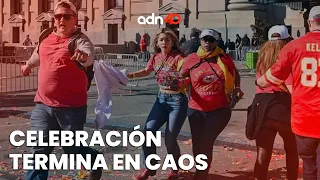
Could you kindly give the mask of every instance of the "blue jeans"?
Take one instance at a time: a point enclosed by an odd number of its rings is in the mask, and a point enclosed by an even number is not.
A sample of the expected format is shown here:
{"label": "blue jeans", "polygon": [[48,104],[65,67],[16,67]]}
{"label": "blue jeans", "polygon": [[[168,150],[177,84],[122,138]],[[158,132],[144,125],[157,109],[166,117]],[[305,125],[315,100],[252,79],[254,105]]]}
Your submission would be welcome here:
{"label": "blue jeans", "polygon": [[[177,140],[178,135],[185,121],[187,114],[188,101],[186,95],[182,93],[178,94],[171,94],[159,93],[159,94],[147,119],[144,129],[144,131],[151,131],[155,134],[156,130],[157,132],[166,122],[165,139],[165,143],[167,150],[168,154],[172,154],[177,164],[180,157],[180,149]],[[144,159],[145,160],[147,156],[152,154],[156,154],[156,148],[154,144],[150,147],[146,147],[144,143],[143,147]],[[157,160],[152,160],[151,163],[153,165],[157,163]]]}
{"label": "blue jeans", "polygon": [[207,112],[196,110],[189,108],[188,111],[188,117],[190,125],[192,137],[192,141],[193,145],[192,145],[194,157],[200,154],[204,154],[208,157],[206,161],[208,165],[208,168],[202,171],[200,170],[196,170],[196,173],[193,179],[196,180],[205,180],[208,178],[209,170],[212,160],[213,145],[216,139],[223,130],[227,125],[231,117],[231,108],[222,108],[215,110]]}
{"label": "blue jeans", "polygon": [[[30,126],[31,130],[38,131],[43,131],[43,142],[49,142],[49,130],[66,130],[75,132],[75,131],[84,129],[84,125],[86,121],[87,107],[86,105],[81,107],[73,108],[58,108],[50,107],[46,105],[42,104],[36,104],[34,111],[32,113],[30,121]],[[72,146],[68,147],[62,147],[66,154],[82,154],[83,158],[87,154],[91,154],[92,164],[93,164],[98,153],[97,151],[92,149],[88,147],[79,147]],[[46,180],[48,177],[48,170],[28,170],[24,179],[29,180]],[[32,154],[44,154],[48,155],[52,153],[54,147],[32,147]]]}
{"label": "blue jeans", "polygon": [[319,180],[320,178],[320,139],[307,137],[296,135],[296,138],[298,153],[300,157],[303,161],[303,179],[306,180]]}

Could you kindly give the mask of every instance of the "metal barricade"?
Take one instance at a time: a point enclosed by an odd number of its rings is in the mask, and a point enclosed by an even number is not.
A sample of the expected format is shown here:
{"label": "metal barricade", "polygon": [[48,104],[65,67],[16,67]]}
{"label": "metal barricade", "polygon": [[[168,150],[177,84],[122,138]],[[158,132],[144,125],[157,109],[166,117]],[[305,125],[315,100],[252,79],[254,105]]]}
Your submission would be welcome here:
{"label": "metal barricade", "polygon": [[[147,63],[142,59],[136,54],[121,54],[108,53],[104,54],[97,54],[95,59],[98,60],[103,60],[109,63],[114,67],[120,70],[125,69],[129,72],[134,72],[145,68]],[[153,72],[152,74],[146,77],[131,79],[129,81],[127,85],[128,86],[132,87],[136,87],[142,85],[148,85],[148,83],[144,82],[147,80],[154,79],[154,77]]]}
{"label": "metal barricade", "polygon": [[230,55],[233,60],[233,61],[237,61],[237,59],[236,50],[228,50],[225,52],[229,55]]}
{"label": "metal barricade", "polygon": [[148,52],[140,52],[136,54],[138,57],[138,59],[144,62],[148,62],[153,54],[153,53],[146,51]]}
{"label": "metal barricade", "polygon": [[236,50],[227,50],[226,53],[232,57],[230,58],[232,58],[235,65],[236,65],[237,69],[242,69],[240,70],[246,69],[245,62],[246,61],[237,58],[237,54]]}
{"label": "metal barricade", "polygon": [[103,48],[101,47],[94,47],[95,54],[103,54]]}
{"label": "metal barricade", "polygon": [[38,86],[38,80],[37,76],[38,72],[38,68],[33,68],[31,74],[28,76],[23,76],[21,72],[21,68],[29,58],[28,56],[0,56],[0,93],[16,92],[21,91],[36,90]]}
{"label": "metal barricade", "polygon": [[[28,76],[23,76],[21,72],[21,68],[29,58],[33,50],[30,46],[28,49],[28,53],[23,53],[27,56],[0,56],[0,93],[16,92],[23,91],[36,90],[38,86],[38,67],[32,69],[32,73]],[[150,59],[151,55],[152,54],[148,53],[144,57],[133,54],[122,54],[104,53],[102,48],[97,47],[95,50],[95,60],[102,60],[106,61],[116,68],[121,70],[122,69],[127,69],[127,72],[134,72],[145,68],[149,59]],[[155,79],[154,73],[151,73],[149,76],[140,78],[133,79],[128,81],[128,87],[147,86],[152,84],[156,84]],[[23,49],[19,52],[25,52]]]}
{"label": "metal barricade", "polygon": [[37,46],[17,46],[15,47],[14,48],[14,56],[16,56],[21,57],[19,56],[31,57],[31,56],[33,52],[36,47]]}

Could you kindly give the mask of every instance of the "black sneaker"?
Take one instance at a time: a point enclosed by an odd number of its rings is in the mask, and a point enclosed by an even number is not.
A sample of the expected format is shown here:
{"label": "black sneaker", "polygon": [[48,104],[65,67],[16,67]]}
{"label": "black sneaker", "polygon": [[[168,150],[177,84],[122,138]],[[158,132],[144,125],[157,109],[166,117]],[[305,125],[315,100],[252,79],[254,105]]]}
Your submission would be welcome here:
{"label": "black sneaker", "polygon": [[102,168],[98,168],[97,170],[90,171],[89,180],[100,180],[102,175],[103,169]]}

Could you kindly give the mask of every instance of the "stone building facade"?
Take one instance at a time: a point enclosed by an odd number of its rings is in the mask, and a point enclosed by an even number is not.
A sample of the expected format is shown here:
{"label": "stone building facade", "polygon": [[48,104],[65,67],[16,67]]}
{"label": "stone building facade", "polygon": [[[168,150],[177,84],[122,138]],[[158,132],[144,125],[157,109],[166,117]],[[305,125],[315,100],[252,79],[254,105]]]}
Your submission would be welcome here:
{"label": "stone building facade", "polygon": [[[293,37],[297,37],[299,32],[301,36],[306,32],[304,16],[306,9],[298,4],[298,8],[293,9],[289,6],[271,5],[267,5],[261,2],[252,3],[251,0],[82,0],[79,12],[79,25],[84,33],[86,33],[96,45],[104,45],[108,44],[109,51],[126,52],[130,52],[134,51],[134,46],[145,32],[152,39],[157,31],[161,27],[169,27],[175,30],[180,37],[183,33],[189,38],[189,32],[191,28],[196,27],[200,29],[207,28],[213,28],[220,31],[224,40],[228,39],[235,40],[236,33],[242,36],[247,33],[250,38],[253,33],[250,26],[255,23],[256,18],[266,19],[273,24],[285,24],[289,26]],[[7,42],[11,45],[21,45],[24,38],[28,34],[33,42],[36,41],[38,36],[42,30],[53,26],[53,10],[54,6],[60,0],[0,0],[0,29],[2,33],[2,40]],[[167,14],[174,13],[179,14],[181,18],[180,23],[175,25],[164,24],[148,25],[141,25],[137,23],[138,16],[150,16],[153,12],[157,16],[165,18]]]}

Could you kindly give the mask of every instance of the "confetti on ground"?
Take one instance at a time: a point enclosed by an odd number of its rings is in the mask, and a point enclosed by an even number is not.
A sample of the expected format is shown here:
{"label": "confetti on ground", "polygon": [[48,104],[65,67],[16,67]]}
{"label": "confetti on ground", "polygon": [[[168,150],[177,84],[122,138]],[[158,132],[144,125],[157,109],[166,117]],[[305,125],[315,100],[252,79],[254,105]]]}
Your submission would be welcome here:
{"label": "confetti on ground", "polygon": [[188,145],[192,145],[192,139],[190,139],[186,141],[183,141],[183,144]]}
{"label": "confetti on ground", "polygon": [[84,170],[80,170],[77,175],[78,179],[85,179],[89,176],[90,172],[91,171]]}

